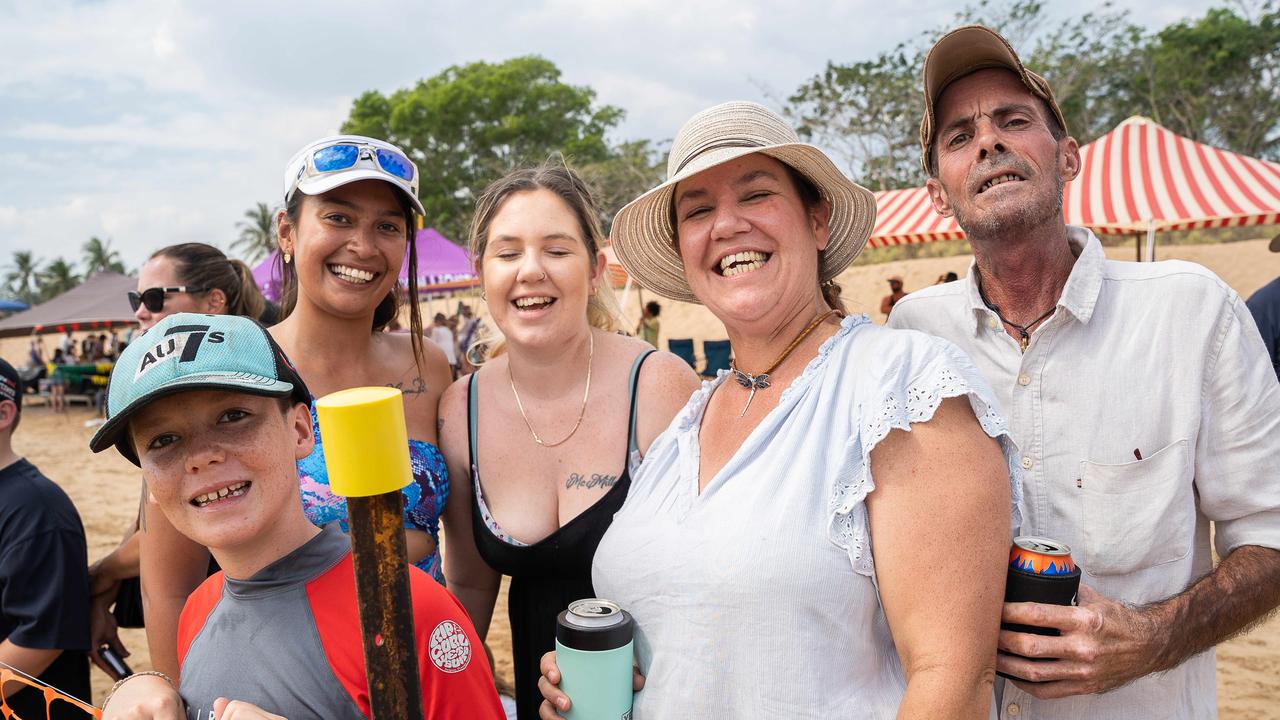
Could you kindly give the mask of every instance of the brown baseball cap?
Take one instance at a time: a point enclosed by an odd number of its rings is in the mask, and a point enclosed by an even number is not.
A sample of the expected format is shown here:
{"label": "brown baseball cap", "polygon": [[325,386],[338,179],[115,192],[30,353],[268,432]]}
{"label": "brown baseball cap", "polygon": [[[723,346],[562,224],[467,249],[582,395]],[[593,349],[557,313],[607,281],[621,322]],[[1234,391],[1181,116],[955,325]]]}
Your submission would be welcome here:
{"label": "brown baseball cap", "polygon": [[935,102],[945,88],[954,81],[979,70],[991,68],[1006,68],[1017,74],[1029,90],[1047,104],[1065,132],[1066,126],[1061,110],[1046,80],[1026,68],[1007,40],[992,29],[979,25],[967,25],[949,31],[932,46],[925,58],[923,74],[925,101],[925,110],[920,129],[921,157],[922,166],[928,175],[935,174],[929,159],[935,133]]}

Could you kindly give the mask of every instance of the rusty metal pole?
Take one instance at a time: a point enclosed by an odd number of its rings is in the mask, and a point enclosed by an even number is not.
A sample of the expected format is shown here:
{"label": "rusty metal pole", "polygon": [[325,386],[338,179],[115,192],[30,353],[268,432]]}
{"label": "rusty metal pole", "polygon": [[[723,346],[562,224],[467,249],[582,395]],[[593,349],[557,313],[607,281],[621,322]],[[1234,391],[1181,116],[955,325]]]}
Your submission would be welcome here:
{"label": "rusty metal pole", "polygon": [[326,464],[332,489],[338,495],[346,496],[363,648],[373,720],[422,720],[424,714],[416,648],[403,519],[403,496],[400,490],[412,481],[401,391],[392,388],[368,387],[342,391],[325,396],[316,402]]}

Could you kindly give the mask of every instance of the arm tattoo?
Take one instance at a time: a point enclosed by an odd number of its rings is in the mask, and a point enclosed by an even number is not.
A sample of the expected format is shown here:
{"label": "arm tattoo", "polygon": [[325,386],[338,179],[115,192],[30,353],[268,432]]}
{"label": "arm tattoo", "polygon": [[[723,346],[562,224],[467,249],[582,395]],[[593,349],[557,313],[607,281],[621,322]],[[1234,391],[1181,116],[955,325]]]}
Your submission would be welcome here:
{"label": "arm tattoo", "polygon": [[406,389],[403,382],[389,383],[385,386],[401,390],[404,395],[417,395],[425,393],[427,389],[426,383],[421,376],[413,378],[410,384],[412,386]]}
{"label": "arm tattoo", "polygon": [[572,473],[566,481],[565,485],[566,489],[583,488],[583,489],[604,488],[610,488],[614,486],[618,480],[618,476],[614,475],[598,474],[592,474],[589,479],[578,473]]}

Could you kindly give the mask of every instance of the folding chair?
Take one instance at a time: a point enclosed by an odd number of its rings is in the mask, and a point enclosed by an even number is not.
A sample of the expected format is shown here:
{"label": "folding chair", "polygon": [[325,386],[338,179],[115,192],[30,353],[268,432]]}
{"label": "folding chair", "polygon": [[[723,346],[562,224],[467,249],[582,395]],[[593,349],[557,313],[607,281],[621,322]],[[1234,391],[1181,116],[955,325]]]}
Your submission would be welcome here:
{"label": "folding chair", "polygon": [[687,338],[683,339],[668,339],[669,351],[687,362],[691,368],[696,368],[694,353],[694,343],[692,338]]}
{"label": "folding chair", "polygon": [[719,370],[730,370],[732,349],[729,340],[706,340],[703,346],[706,365],[701,374],[706,377],[715,377]]}

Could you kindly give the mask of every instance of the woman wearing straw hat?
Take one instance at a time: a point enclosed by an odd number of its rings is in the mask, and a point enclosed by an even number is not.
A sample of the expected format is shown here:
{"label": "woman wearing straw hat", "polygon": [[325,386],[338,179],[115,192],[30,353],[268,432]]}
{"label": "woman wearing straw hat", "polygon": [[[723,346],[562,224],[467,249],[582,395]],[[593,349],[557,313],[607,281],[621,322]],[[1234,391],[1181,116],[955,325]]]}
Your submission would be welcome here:
{"label": "woman wearing straw hat", "polygon": [[[417,217],[424,213],[417,193],[420,177],[416,165],[396,146],[374,138],[344,135],[321,138],[297,151],[284,171],[284,208],[278,215],[284,319],[269,330],[317,397],[350,387],[384,385],[402,388],[414,482],[405,488],[404,522],[409,560],[443,583],[437,535],[449,488],[444,459],[435,443],[438,400],[452,378],[442,351],[424,339],[417,297],[417,257],[413,242]],[[205,577],[209,553],[177,532],[161,513],[149,513],[142,540],[142,584],[148,612],[148,642],[154,667],[176,675],[178,617],[187,596]],[[346,500],[330,491],[320,435],[312,407],[316,449],[298,464],[301,500],[308,517],[317,525],[347,521]],[[399,312],[402,291],[398,279],[401,266],[408,263],[409,334],[380,332]]]}
{"label": "woman wearing straw hat", "polygon": [[698,386],[691,368],[677,357],[616,332],[597,211],[588,189],[576,173],[558,163],[516,171],[493,183],[479,198],[471,232],[471,252],[482,281],[490,318],[503,335],[479,370],[450,387],[441,402],[441,443],[449,463],[452,490],[445,517],[448,538],[445,568],[450,588],[466,608],[482,638],[486,635],[502,575],[512,576],[507,602],[511,628],[518,716],[524,720],[536,718],[541,697],[537,689],[540,656],[554,647],[556,617],[570,602],[593,595],[590,573],[594,548],[627,494],[630,477],[644,452]]}
{"label": "woman wearing straw hat", "polygon": [[[698,113],[679,131],[669,156],[667,181],[626,206],[613,221],[612,240],[621,264],[647,288],[672,299],[705,304],[725,325],[734,351],[733,371],[705,384],[652,446],[594,559],[594,588],[635,617],[637,660],[646,682],[634,701],[636,719],[722,717],[985,717],[989,707],[1011,518],[1012,448],[987,386],[966,357],[950,344],[927,335],[883,329],[862,316],[841,319],[823,289],[861,250],[875,218],[873,195],[845,178],[819,149],[803,144],[783,119],[756,103],[733,102]],[[556,687],[560,676],[551,653],[543,658],[543,718],[554,718],[571,703]]]}

